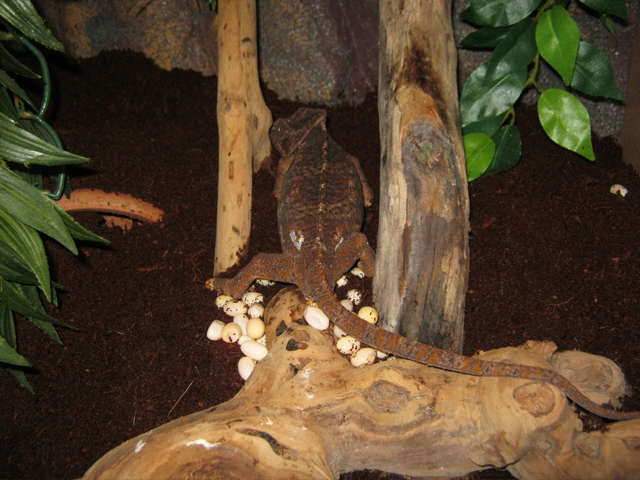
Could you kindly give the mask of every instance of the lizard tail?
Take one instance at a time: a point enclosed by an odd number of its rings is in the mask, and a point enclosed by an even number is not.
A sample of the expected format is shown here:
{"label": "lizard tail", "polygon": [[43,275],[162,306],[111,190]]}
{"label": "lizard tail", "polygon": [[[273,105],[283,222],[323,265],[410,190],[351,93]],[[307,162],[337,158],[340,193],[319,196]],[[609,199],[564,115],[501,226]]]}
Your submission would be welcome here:
{"label": "lizard tail", "polygon": [[583,408],[601,417],[613,420],[627,420],[640,418],[640,412],[620,412],[597,404],[585,396],[567,378],[552,370],[538,367],[481,360],[465,356],[420,343],[368,323],[343,307],[330,292],[314,299],[327,316],[344,331],[362,342],[382,351],[429,366],[470,375],[489,377],[508,377],[535,380],[556,386],[568,397]]}

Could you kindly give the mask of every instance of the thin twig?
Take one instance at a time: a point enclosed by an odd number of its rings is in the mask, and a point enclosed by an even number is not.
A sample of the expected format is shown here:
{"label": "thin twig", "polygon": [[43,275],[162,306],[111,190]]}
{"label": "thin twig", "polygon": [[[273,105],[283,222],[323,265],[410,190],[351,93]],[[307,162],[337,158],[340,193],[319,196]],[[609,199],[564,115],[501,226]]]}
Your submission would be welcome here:
{"label": "thin twig", "polygon": [[169,417],[171,413],[186,394],[194,382],[193,380],[188,386],[183,393],[176,402],[170,410],[167,415],[167,417]]}

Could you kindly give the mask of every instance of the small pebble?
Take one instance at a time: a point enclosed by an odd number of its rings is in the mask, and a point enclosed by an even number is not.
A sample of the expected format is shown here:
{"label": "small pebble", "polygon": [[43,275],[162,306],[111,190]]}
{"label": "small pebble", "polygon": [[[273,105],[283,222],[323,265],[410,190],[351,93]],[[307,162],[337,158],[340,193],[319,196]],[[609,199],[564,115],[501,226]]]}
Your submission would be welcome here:
{"label": "small pebble", "polygon": [[329,319],[320,308],[312,305],[308,305],[305,311],[304,317],[307,323],[318,330],[324,330],[328,328],[329,324]]}
{"label": "small pebble", "polygon": [[241,327],[235,323],[232,322],[225,325],[221,332],[221,336],[222,340],[228,343],[234,343],[238,341],[242,334]]}
{"label": "small pebble", "polygon": [[238,371],[242,379],[246,381],[248,379],[255,367],[256,363],[254,360],[244,355],[238,362]]}
{"label": "small pebble", "polygon": [[206,335],[209,340],[216,341],[222,339],[222,330],[226,324],[219,320],[214,320],[210,325],[207,331]]}
{"label": "small pebble", "polygon": [[377,358],[376,351],[372,348],[366,347],[361,349],[357,352],[351,356],[350,360],[353,366],[358,367],[373,364]]}

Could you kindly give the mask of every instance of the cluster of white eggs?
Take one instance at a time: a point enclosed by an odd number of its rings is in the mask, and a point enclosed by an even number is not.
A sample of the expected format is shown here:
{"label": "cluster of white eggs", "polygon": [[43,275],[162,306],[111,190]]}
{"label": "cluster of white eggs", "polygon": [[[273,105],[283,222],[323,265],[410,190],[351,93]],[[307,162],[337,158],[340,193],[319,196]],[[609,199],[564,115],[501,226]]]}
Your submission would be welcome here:
{"label": "cluster of white eggs", "polygon": [[[216,305],[232,318],[232,322],[226,323],[215,319],[208,328],[207,337],[211,340],[222,340],[229,343],[238,343],[244,356],[238,361],[238,370],[241,377],[247,381],[256,364],[266,356],[268,352],[266,345],[265,324],[262,318],[264,311],[263,302],[265,297],[257,292],[246,292],[243,296],[241,301],[237,301],[228,295],[219,295],[216,299]],[[336,348],[343,354],[349,356],[352,364],[357,367],[374,363],[376,358],[384,359],[388,356],[384,353],[369,347],[361,348],[361,342],[347,334],[335,325],[333,332],[336,339]],[[329,326],[329,319],[316,305],[308,305],[304,317],[308,324],[319,330],[326,330]],[[342,305],[351,312],[361,301],[362,295],[359,291],[352,289],[347,292],[347,298],[341,301]],[[369,323],[376,324],[378,320],[378,313],[373,307],[365,306],[359,309],[357,315]],[[359,268],[353,268],[351,273],[361,278],[365,275]],[[339,286],[346,285],[348,279],[344,275],[338,282]]]}

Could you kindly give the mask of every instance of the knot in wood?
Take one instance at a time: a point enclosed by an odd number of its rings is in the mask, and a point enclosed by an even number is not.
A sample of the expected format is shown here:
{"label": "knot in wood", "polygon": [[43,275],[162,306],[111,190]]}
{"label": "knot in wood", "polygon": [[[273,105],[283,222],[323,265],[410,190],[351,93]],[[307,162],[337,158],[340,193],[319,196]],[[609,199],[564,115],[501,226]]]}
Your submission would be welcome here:
{"label": "knot in wood", "polygon": [[535,417],[540,417],[549,414],[553,409],[555,405],[555,397],[553,391],[547,384],[541,383],[530,383],[516,388],[512,394],[517,403],[521,405],[525,410]]}
{"label": "knot in wood", "polygon": [[399,411],[404,408],[409,399],[409,392],[403,388],[397,385],[387,381],[382,380],[376,382],[363,392],[364,397],[371,407],[377,411],[390,413]]}

